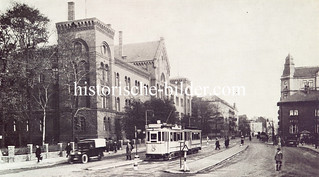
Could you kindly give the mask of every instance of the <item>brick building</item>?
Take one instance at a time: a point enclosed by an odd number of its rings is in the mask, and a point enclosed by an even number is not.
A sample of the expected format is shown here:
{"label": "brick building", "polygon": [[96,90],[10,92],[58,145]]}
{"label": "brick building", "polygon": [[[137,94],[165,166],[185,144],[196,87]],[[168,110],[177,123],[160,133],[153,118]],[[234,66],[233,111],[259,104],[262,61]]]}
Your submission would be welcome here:
{"label": "brick building", "polygon": [[[164,38],[154,41],[140,43],[126,44],[123,43],[123,32],[119,30],[119,44],[114,44],[116,31],[112,28],[110,24],[106,24],[96,18],[75,19],[74,2],[68,2],[68,21],[56,23],[58,38],[58,45],[54,46],[50,56],[55,63],[53,70],[57,73],[57,80],[53,88],[57,94],[52,98],[51,102],[55,103],[55,107],[50,108],[50,113],[46,122],[47,133],[46,134],[46,142],[69,141],[73,139],[77,140],[85,138],[96,138],[117,139],[122,138],[121,121],[125,108],[135,99],[142,101],[150,100],[153,97],[162,99],[169,98],[176,100],[179,104],[177,107],[179,116],[189,115],[191,108],[191,96],[186,96],[185,92],[174,92],[170,95],[164,95],[165,84],[175,87],[176,78],[170,83],[170,66],[165,44]],[[42,133],[42,125],[41,118],[22,124],[21,132],[26,133],[25,127],[35,127],[30,136],[34,138],[25,142],[40,142]],[[156,87],[155,95],[145,92],[152,87]],[[7,125],[8,129],[15,129],[17,123],[13,122]],[[128,87],[131,92],[137,95],[125,94],[124,87]],[[189,80],[179,77],[179,81],[186,81],[189,85]],[[118,88],[113,90],[103,89],[107,87],[110,88]],[[7,139],[15,138],[11,135]]]}
{"label": "brick building", "polygon": [[319,78],[319,67],[295,67],[293,62],[293,58],[289,55],[288,55],[285,62],[283,74],[281,77],[281,96],[280,100],[277,104],[279,107],[278,115],[279,113],[279,129],[278,133],[285,139],[294,138],[300,138],[300,136],[309,136],[309,138],[318,136],[319,129],[319,93],[318,89],[319,83],[318,84]]}

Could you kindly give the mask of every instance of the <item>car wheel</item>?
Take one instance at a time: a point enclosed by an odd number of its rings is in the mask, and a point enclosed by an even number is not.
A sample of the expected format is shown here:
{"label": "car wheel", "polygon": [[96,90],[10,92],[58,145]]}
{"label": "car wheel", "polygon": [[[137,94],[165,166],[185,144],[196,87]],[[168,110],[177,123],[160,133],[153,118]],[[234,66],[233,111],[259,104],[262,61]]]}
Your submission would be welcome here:
{"label": "car wheel", "polygon": [[87,163],[89,159],[89,158],[87,154],[83,154],[81,158],[83,164]]}
{"label": "car wheel", "polygon": [[100,152],[98,155],[98,160],[101,160],[103,156],[103,152]]}

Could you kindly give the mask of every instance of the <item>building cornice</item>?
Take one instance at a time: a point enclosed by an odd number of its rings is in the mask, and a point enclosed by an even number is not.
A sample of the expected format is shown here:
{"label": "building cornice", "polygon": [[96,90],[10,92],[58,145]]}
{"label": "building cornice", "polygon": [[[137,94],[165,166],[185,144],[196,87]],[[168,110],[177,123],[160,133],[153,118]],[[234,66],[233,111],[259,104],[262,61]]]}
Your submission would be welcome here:
{"label": "building cornice", "polygon": [[83,31],[88,30],[95,29],[105,34],[111,38],[114,39],[115,31],[110,26],[105,24],[96,18],[89,18],[87,19],[75,20],[63,22],[56,23],[56,26],[58,34],[73,31]]}

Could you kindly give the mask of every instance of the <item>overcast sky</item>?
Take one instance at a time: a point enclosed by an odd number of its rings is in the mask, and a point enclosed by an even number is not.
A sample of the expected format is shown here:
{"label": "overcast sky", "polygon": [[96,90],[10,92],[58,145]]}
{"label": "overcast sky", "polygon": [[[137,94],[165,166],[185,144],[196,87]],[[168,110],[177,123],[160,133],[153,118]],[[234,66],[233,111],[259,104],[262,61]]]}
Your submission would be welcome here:
{"label": "overcast sky", "polygon": [[[240,114],[246,114],[250,117],[257,116],[264,116],[271,119],[277,119],[277,103],[280,97],[280,79],[283,69],[285,58],[289,52],[294,58],[295,66],[319,66],[319,1],[314,0],[188,0],[88,0],[75,0],[75,19],[83,19],[87,10],[86,17],[96,17],[107,24],[111,23],[114,30],[123,30],[124,43],[142,42],[158,40],[164,36],[171,68],[171,76],[184,76],[190,79],[194,85],[214,87],[219,86],[244,86],[246,90],[246,96],[219,96],[230,103],[236,102]],[[67,20],[67,0],[17,0],[17,2],[24,2],[38,9],[51,20],[51,28],[52,35],[50,39],[51,43],[56,43],[55,23]],[[12,1],[8,0],[1,0],[0,12],[9,8]]]}

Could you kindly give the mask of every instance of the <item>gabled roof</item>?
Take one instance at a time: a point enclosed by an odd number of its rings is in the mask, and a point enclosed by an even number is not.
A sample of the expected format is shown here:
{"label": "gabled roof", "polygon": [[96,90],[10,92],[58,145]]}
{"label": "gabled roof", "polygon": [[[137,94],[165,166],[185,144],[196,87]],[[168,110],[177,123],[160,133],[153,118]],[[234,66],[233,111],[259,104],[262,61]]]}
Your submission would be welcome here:
{"label": "gabled roof", "polygon": [[[160,45],[160,41],[151,41],[153,42],[135,43],[131,44],[127,44],[123,45],[123,56],[126,56],[126,62],[132,62],[145,61],[152,60],[157,57],[156,56]],[[119,55],[119,46],[115,46],[114,53],[115,51],[115,58],[116,58],[120,59],[121,57]]]}
{"label": "gabled roof", "polygon": [[316,74],[319,70],[319,66],[315,66],[317,67],[297,67],[295,68],[294,77],[312,77],[316,75]]}
{"label": "gabled roof", "polygon": [[277,103],[281,104],[280,103],[297,102],[302,102],[315,101],[319,101],[319,91],[311,90],[310,90],[308,94],[306,91],[299,91],[296,93],[292,95],[287,97],[288,98],[285,98],[279,102]]}

